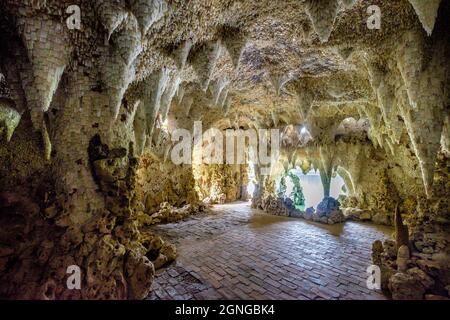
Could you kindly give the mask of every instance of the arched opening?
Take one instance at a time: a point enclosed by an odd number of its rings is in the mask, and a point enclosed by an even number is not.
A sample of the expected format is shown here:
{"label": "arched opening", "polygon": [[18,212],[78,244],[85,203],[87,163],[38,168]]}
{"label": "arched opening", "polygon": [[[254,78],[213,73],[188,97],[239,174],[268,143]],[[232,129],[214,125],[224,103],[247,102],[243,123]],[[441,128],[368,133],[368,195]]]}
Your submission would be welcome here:
{"label": "arched opening", "polygon": [[[316,208],[319,203],[321,202],[324,197],[324,192],[319,172],[311,171],[305,174],[298,168],[288,170],[288,173],[284,177],[285,182],[283,187],[282,177],[279,177],[276,182],[276,187],[277,193],[293,200],[293,197],[295,185],[292,180],[292,177],[298,177],[304,199],[304,204],[300,210],[311,207]],[[330,192],[330,196],[336,199],[338,199],[340,195],[347,195],[347,188],[344,180],[338,173],[334,173],[331,179]]]}

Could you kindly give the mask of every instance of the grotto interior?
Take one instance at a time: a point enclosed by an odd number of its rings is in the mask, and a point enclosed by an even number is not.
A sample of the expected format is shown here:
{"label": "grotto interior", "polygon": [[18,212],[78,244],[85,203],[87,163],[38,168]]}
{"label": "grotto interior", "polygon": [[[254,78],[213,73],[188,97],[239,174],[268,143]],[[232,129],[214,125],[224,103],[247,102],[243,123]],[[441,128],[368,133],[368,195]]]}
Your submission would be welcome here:
{"label": "grotto interior", "polygon": [[[448,299],[450,292],[450,172],[449,69],[450,47],[450,1],[446,0],[258,0],[0,0],[0,259],[0,297],[6,299],[145,299],[162,288],[154,286],[186,245],[158,233],[159,228],[189,220],[193,229],[221,206],[238,201],[240,208],[283,219],[312,228],[327,228],[331,224],[348,226],[382,225],[393,230],[388,238],[363,243],[369,258],[362,272],[371,264],[380,268],[383,294],[394,299]],[[226,151],[239,149],[234,136],[225,142],[228,133],[245,132],[243,161],[224,161]],[[324,197],[308,205],[306,177],[317,177]],[[80,266],[82,285],[74,290],[66,285],[68,266]],[[293,271],[293,286],[312,299],[325,292],[302,287]],[[209,162],[201,161],[209,141],[220,142]],[[330,298],[346,297],[341,285],[329,285]],[[331,191],[334,178],[342,179],[344,192]],[[270,292],[281,298],[281,290],[266,291],[262,280],[260,295]],[[232,235],[240,226],[232,226],[224,233]],[[249,147],[251,139],[257,139],[257,149]],[[297,255],[300,266],[308,258]],[[184,161],[173,161],[178,152]],[[271,161],[261,161],[261,153]]]}

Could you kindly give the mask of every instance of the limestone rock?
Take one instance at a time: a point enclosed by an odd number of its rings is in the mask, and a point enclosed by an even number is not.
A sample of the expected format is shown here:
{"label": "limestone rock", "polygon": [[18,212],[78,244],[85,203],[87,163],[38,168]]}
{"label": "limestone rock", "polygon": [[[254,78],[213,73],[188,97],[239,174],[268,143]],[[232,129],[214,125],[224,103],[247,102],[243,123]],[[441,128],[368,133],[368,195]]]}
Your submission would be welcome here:
{"label": "limestone rock", "polygon": [[316,1],[308,0],[306,3],[306,11],[311,21],[313,26],[321,41],[323,42],[327,42],[333,29],[334,24],[338,10],[338,0],[320,0]]}
{"label": "limestone rock", "polygon": [[398,271],[402,272],[406,272],[406,271],[408,267],[408,261],[410,257],[410,254],[408,246],[404,245],[403,245],[398,249],[397,260],[397,265]]}
{"label": "limestone rock", "polygon": [[340,205],[338,201],[331,197],[325,197],[322,201],[317,207],[317,209],[313,216],[313,219],[317,219],[318,221],[330,224],[341,223],[345,221],[345,217],[340,209]]}
{"label": "limestone rock", "polygon": [[428,35],[432,34],[437,16],[437,14],[441,0],[419,1],[421,0],[408,0],[414,8],[422,24]]}
{"label": "limestone rock", "polygon": [[13,107],[9,106],[9,102],[3,101],[0,98],[0,136],[4,136],[4,139],[8,142],[11,140],[12,136],[20,121],[21,116]]}
{"label": "limestone rock", "polygon": [[397,273],[389,279],[389,289],[391,290],[393,299],[396,300],[423,300],[425,291],[429,289],[433,285],[434,281],[428,276],[424,272],[417,268],[409,269],[406,273]]}

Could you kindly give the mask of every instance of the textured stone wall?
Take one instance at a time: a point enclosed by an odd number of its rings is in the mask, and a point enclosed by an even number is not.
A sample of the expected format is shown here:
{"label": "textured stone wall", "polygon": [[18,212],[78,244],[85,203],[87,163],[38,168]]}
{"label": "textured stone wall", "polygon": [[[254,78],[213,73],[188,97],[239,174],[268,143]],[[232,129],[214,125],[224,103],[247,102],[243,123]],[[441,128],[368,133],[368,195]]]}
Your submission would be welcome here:
{"label": "textured stone wall", "polygon": [[238,200],[246,200],[248,197],[247,191],[248,179],[248,170],[247,165],[194,165],[193,169],[196,182],[195,188],[202,200],[209,203],[221,203],[230,202]]}
{"label": "textured stone wall", "polygon": [[150,154],[141,157],[136,175],[137,179],[136,192],[145,209],[146,214],[151,214],[159,210],[161,203],[166,202],[175,207],[181,207],[187,204],[194,204],[198,202],[198,196],[195,191],[195,184],[192,167],[188,165],[174,165],[170,160],[164,161]]}
{"label": "textured stone wall", "polygon": [[[254,204],[274,193],[273,183],[278,173],[291,167],[320,170],[325,192],[336,169],[343,175],[351,196],[345,205],[366,211],[374,222],[391,223],[403,213],[411,241],[409,261],[405,270],[394,263],[399,248],[386,245],[389,258],[379,263],[398,273],[390,287],[397,293],[418,279],[417,267],[438,283],[433,290],[441,294],[449,281],[444,267],[448,257],[448,209],[449,109],[449,82],[448,1],[378,0],[383,20],[381,30],[368,30],[366,1],[289,1],[281,5],[276,1],[168,1],[158,0],[114,1],[62,0],[32,1],[0,0],[0,42],[8,45],[0,47],[0,207],[1,215],[0,294],[10,298],[144,298],[150,289],[154,271],[175,257],[175,249],[158,237],[140,230],[142,225],[175,220],[203,209],[197,200],[232,201],[244,197],[248,169],[244,166],[215,165],[194,167],[170,164],[169,154],[173,144],[169,135],[177,128],[192,130],[194,121],[202,121],[203,128],[231,129],[276,128],[283,132],[282,155],[270,177],[258,176]],[[71,263],[82,267],[82,291],[68,291],[65,285],[66,269]],[[75,2],[81,9],[81,30],[68,29],[66,9]]]}

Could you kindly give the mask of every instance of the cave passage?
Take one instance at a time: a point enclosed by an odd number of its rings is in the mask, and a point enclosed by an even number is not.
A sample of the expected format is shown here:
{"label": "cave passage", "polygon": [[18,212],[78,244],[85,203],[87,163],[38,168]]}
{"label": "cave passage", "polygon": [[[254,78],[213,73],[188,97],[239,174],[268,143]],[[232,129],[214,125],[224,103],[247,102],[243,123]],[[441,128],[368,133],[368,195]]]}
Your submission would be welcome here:
{"label": "cave passage", "polygon": [[[316,208],[319,203],[321,202],[324,197],[324,191],[320,176],[318,173],[310,172],[306,174],[297,169],[293,169],[289,171],[295,175],[299,177],[301,186],[305,201],[305,203],[301,209],[303,210],[310,207]],[[341,195],[346,196],[346,189],[344,180],[338,175],[336,175],[331,178],[330,189],[330,196],[337,199]],[[285,195],[292,199],[293,188],[294,186],[291,178],[286,177],[286,188]],[[277,187],[279,190],[279,181],[277,181]]]}
{"label": "cave passage", "polygon": [[[0,299],[43,300],[226,298],[277,299],[347,299],[450,300],[450,0],[365,0],[77,0],[0,0],[0,237]],[[375,287],[366,283],[368,266],[376,271]]]}
{"label": "cave passage", "polygon": [[327,299],[388,299],[378,291],[369,290],[366,285],[367,275],[366,269],[371,263],[371,243],[377,239],[389,239],[392,228],[352,222],[342,226],[328,226],[282,217],[271,216],[257,209],[252,209],[246,201],[214,206],[210,215],[193,217],[181,222],[152,227],[152,230],[177,244],[179,256],[174,264],[157,273],[152,293],[147,297],[152,300],[167,299],[277,299],[300,300]]}

